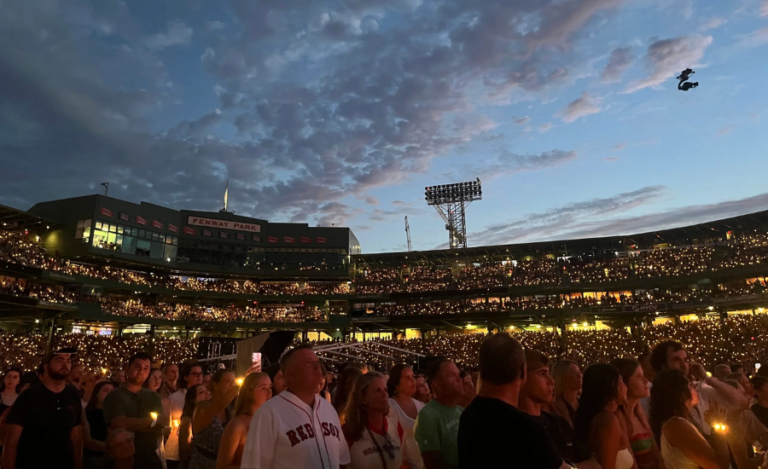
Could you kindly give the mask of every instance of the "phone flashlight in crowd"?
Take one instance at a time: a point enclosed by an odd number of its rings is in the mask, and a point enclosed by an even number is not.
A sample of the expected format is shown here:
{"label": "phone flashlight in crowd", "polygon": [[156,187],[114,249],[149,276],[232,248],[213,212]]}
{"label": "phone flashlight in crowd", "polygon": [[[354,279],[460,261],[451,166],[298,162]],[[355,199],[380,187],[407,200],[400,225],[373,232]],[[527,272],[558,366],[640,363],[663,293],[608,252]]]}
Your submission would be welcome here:
{"label": "phone flashlight in crowd", "polygon": [[254,352],[256,353],[252,353],[252,365],[256,365],[254,367],[257,372],[261,370],[262,358],[262,354],[259,352]]}
{"label": "phone flashlight in crowd", "polygon": [[758,370],[761,368],[761,363],[755,363],[755,369]]}

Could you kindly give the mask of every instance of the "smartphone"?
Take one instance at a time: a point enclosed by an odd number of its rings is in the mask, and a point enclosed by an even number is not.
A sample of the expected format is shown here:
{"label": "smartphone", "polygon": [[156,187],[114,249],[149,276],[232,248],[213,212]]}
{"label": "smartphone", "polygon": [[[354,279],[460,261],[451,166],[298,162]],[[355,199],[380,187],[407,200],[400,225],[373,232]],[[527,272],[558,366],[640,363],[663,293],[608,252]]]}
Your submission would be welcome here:
{"label": "smartphone", "polygon": [[255,370],[259,371],[261,370],[262,358],[262,354],[259,352],[255,352],[257,353],[252,353],[252,366]]}
{"label": "smartphone", "polygon": [[755,363],[755,369],[758,370],[761,368],[761,363]]}

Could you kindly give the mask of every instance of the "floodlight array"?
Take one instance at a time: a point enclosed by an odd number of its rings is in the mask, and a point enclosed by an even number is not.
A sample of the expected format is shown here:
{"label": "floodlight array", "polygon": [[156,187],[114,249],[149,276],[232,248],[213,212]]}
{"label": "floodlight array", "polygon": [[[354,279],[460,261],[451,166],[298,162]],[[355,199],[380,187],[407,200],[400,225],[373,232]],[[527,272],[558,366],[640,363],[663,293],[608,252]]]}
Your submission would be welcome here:
{"label": "floodlight array", "polygon": [[479,181],[473,181],[471,182],[466,182],[443,185],[430,186],[425,188],[425,199],[429,205],[464,201],[469,202],[482,199],[482,188]]}

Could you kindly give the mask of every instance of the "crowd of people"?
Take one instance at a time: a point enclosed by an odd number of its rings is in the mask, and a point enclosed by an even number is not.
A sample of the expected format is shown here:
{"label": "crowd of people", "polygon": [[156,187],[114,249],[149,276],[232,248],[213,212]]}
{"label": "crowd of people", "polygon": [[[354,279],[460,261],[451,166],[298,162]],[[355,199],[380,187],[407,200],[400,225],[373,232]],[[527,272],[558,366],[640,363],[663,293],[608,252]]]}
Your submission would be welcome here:
{"label": "crowd of people", "polygon": [[107,297],[102,299],[101,306],[103,312],[110,315],[175,320],[192,320],[222,322],[264,322],[291,323],[324,321],[325,313],[318,307],[305,305],[301,306],[229,306],[225,307],[213,306],[203,306],[180,303],[171,304],[163,303],[152,304],[133,299],[119,299]]}
{"label": "crowd of people", "polygon": [[[591,254],[565,256],[555,259],[551,258],[459,264],[454,265],[364,269],[362,274],[356,277],[353,284],[355,293],[364,295],[434,291],[487,289],[496,287],[549,286],[613,282],[617,280],[684,276],[764,263],[768,260],[768,235],[763,233],[744,233],[706,246],[685,246],[625,252],[621,255],[611,254],[597,257]],[[351,293],[350,285],[345,282],[266,282],[232,279],[201,279],[134,271],[117,267],[80,264],[61,259],[57,253],[50,255],[32,235],[0,231],[0,261],[12,262],[71,275],[79,275],[131,284],[182,290],[223,292],[237,294],[270,295],[342,295]]]}
{"label": "crowd of people", "polygon": [[26,297],[49,303],[68,304],[74,304],[87,300],[77,292],[67,291],[63,288],[48,284],[31,284],[27,282],[23,282],[13,278],[6,278],[0,278],[0,295],[8,295],[20,297]]}
{"label": "crowd of people", "polygon": [[[193,359],[197,354],[198,340],[193,338],[188,340],[160,335],[151,338],[145,334],[127,334],[123,336],[74,333],[60,333],[56,335],[57,347],[77,348],[80,352],[79,362],[89,373],[97,373],[103,370],[112,370],[120,368],[125,357],[139,351],[153,347],[156,359],[165,362],[183,362]],[[17,332],[0,333],[0,370],[17,367],[26,372],[35,370],[43,356],[49,339],[47,335]]]}
{"label": "crowd of people", "polygon": [[3,469],[54,467],[68,469],[201,469],[224,468],[261,469],[463,469],[507,467],[538,469],[765,469],[768,444],[768,376],[757,362],[720,362],[707,366],[690,358],[687,346],[668,338],[637,354],[625,354],[623,350],[605,350],[603,359],[587,365],[551,355],[533,346],[547,347],[547,338],[501,332],[472,336],[471,350],[464,351],[468,366],[450,357],[431,357],[422,369],[403,362],[381,367],[353,358],[331,370],[310,343],[295,344],[282,354],[279,362],[262,370],[259,362],[240,372],[220,366],[210,370],[190,357],[154,356],[128,348],[117,354],[121,361],[110,370],[90,371],[88,342],[72,341],[39,359],[32,372],[6,366],[0,388],[0,438]]}
{"label": "crowd of people", "polygon": [[764,289],[762,282],[757,281],[750,285],[743,283],[708,286],[704,288],[692,288],[658,289],[645,291],[605,293],[599,295],[578,293],[570,294],[536,295],[504,298],[452,300],[397,304],[393,303],[379,303],[369,309],[368,314],[384,316],[421,315],[447,315],[477,313],[482,314],[518,311],[578,308],[643,305],[676,304],[690,304],[694,305],[713,304],[713,300],[724,300],[762,293]]}

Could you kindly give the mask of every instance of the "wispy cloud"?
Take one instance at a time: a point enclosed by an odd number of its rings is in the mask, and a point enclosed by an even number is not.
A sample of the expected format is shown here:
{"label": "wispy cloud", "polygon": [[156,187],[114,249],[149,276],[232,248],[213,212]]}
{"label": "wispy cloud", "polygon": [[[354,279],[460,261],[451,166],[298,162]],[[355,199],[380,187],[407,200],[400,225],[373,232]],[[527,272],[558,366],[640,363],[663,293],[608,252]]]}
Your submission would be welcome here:
{"label": "wispy cloud", "polygon": [[612,83],[621,81],[622,75],[634,60],[634,56],[631,45],[626,47],[616,48],[611,53],[607,63],[601,74],[601,80],[605,83]]}
{"label": "wispy cloud", "polygon": [[571,123],[582,117],[598,113],[602,110],[599,108],[600,99],[592,96],[588,92],[584,92],[581,97],[571,102],[564,108],[560,110],[557,114],[564,122]]}
{"label": "wispy cloud", "polygon": [[727,22],[725,18],[715,17],[702,24],[698,29],[701,33],[709,30],[713,30],[718,28]]}
{"label": "wispy cloud", "polygon": [[177,45],[186,45],[190,43],[193,33],[193,29],[181,21],[177,20],[170,22],[167,26],[167,31],[162,33],[157,33],[147,38],[146,42],[146,46],[153,50],[158,50]]}
{"label": "wispy cloud", "polygon": [[732,124],[722,128],[717,131],[717,135],[722,136],[723,136],[729,133],[733,128]]}
{"label": "wispy cloud", "polygon": [[667,39],[657,39],[649,45],[644,59],[651,72],[649,76],[631,83],[626,90],[627,94],[649,87],[655,87],[676,76],[686,67],[695,67],[703,56],[706,49],[713,41],[712,36],[691,35],[693,36],[683,36]]}

